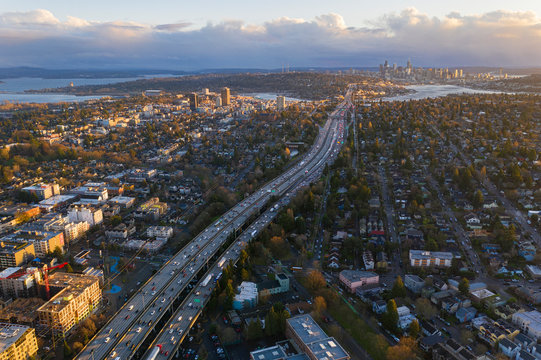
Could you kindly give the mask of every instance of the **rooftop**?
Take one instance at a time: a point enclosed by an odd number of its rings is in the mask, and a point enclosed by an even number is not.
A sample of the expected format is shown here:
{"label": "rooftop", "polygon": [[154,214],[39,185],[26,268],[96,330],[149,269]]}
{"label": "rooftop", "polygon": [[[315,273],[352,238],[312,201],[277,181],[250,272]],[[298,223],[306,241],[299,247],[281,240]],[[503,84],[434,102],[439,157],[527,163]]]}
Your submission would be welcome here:
{"label": "rooftop", "polygon": [[273,346],[251,352],[250,355],[256,360],[275,360],[284,359],[286,355],[282,349],[278,346]]}
{"label": "rooftop", "polygon": [[49,286],[64,287],[61,291],[51,298],[48,302],[37,310],[56,312],[61,311],[66,306],[75,298],[85,291],[85,289],[94,283],[99,282],[98,278],[94,276],[68,273],[57,272],[49,276]]}
{"label": "rooftop", "polygon": [[18,340],[29,328],[29,327],[21,325],[5,323],[0,323],[0,353],[2,353]]}
{"label": "rooftop", "polygon": [[353,281],[358,281],[363,278],[370,278],[378,276],[378,274],[369,271],[351,270],[342,270],[340,274],[345,277],[348,281],[355,282]]}

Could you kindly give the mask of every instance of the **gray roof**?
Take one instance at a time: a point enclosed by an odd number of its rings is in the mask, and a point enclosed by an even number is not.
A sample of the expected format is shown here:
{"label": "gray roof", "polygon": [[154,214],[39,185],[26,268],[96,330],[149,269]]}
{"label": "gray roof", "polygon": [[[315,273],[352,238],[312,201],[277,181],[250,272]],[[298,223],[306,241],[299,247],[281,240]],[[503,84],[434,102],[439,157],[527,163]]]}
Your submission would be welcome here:
{"label": "gray roof", "polygon": [[269,347],[262,349],[257,350],[250,353],[254,360],[275,360],[284,359],[286,355],[282,349],[278,346],[271,346],[273,347]]}

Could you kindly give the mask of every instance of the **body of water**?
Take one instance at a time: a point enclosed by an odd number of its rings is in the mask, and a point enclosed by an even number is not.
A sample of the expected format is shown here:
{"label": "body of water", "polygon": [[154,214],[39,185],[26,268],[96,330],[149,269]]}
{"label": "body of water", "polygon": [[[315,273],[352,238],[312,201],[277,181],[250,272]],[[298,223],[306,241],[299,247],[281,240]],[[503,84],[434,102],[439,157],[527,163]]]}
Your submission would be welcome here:
{"label": "body of water", "polygon": [[[257,99],[266,100],[276,100],[276,97],[280,95],[279,94],[267,93],[254,93],[250,94],[244,94],[245,96],[249,96],[253,97]],[[285,95],[285,100],[288,101],[308,101],[310,100],[306,100],[294,98],[286,96]]]}
{"label": "body of water", "polygon": [[79,78],[55,79],[33,78],[24,78],[0,79],[0,102],[4,101],[32,103],[76,102],[100,98],[104,96],[77,96],[69,94],[52,93],[34,94],[25,93],[26,90],[39,90],[51,88],[68,87],[72,81],[74,86],[93,85],[104,85],[150,78],[163,77],[171,77],[174,75],[166,74],[157,74],[155,75],[147,75],[138,77],[122,78]]}
{"label": "body of water", "polygon": [[429,98],[441,97],[453,94],[492,94],[505,93],[500,91],[479,90],[453,85],[411,85],[405,87],[406,89],[413,90],[414,92],[407,94],[384,98],[383,101],[396,101],[419,100]]}

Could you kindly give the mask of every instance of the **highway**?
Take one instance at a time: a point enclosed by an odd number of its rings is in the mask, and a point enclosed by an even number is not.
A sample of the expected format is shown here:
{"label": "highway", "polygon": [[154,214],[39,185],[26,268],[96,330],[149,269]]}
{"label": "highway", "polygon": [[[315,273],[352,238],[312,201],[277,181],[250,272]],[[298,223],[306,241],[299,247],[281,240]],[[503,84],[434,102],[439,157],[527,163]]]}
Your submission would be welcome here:
{"label": "highway", "polygon": [[[277,202],[278,207],[273,206],[264,213],[241,234],[238,238],[229,248],[222,259],[211,267],[189,294],[167,324],[162,329],[145,355],[143,359],[152,359],[156,352],[155,348],[159,345],[159,353],[172,360],[177,350],[209,300],[216,283],[216,279],[221,274],[222,268],[221,264],[223,258],[226,265],[229,261],[236,262],[240,254],[240,250],[272,221],[280,208],[288,203],[296,191],[306,185],[320,177],[325,165],[333,161],[342,145],[344,137],[344,127],[345,121],[343,113],[339,111],[330,118],[334,124],[331,132],[333,136],[326,141],[327,149],[322,148],[321,155],[314,158],[309,165],[308,172],[294,183],[290,184],[291,189],[287,189],[287,193]],[[131,357],[131,353],[118,350],[121,359],[127,359]],[[212,280],[208,282],[209,276]]]}
{"label": "highway", "polygon": [[339,135],[338,130],[343,128],[343,122],[335,121],[338,116],[343,118],[345,111],[339,107],[325,124],[311,149],[298,164],[264,186],[259,190],[239,203],[211,225],[199,234],[170,260],[131,297],[117,313],[96,335],[79,354],[77,359],[104,359],[109,355],[116,359],[117,343],[133,351],[140,343],[139,338],[145,338],[159,320],[183,292],[188,284],[217,252],[231,234],[237,231],[253,216],[259,213],[273,195],[284,196],[292,184],[298,184],[300,179],[311,177],[312,169],[323,164],[335,144],[343,141],[343,134]]}

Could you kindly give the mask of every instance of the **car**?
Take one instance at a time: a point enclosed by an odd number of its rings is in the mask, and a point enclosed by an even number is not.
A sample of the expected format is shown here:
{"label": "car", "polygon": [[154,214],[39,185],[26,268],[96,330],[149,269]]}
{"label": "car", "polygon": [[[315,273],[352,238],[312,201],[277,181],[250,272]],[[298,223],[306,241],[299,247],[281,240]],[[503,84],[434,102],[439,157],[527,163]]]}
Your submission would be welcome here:
{"label": "car", "polygon": [[142,329],[141,327],[138,327],[136,330],[137,333],[140,333]]}
{"label": "car", "polygon": [[165,302],[165,298],[162,298],[161,302],[164,303]]}
{"label": "car", "polygon": [[156,294],[156,291],[154,291],[150,294],[153,296],[157,295]]}
{"label": "car", "polygon": [[106,337],[105,342],[106,343],[108,343],[110,341],[110,337]]}
{"label": "car", "polygon": [[154,315],[155,314],[155,310],[154,309],[151,313],[151,315]]}
{"label": "car", "polygon": [[129,311],[133,310],[134,306],[135,305],[130,305],[128,309]]}
{"label": "car", "polygon": [[126,315],[125,319],[128,320],[130,317],[130,315]]}

